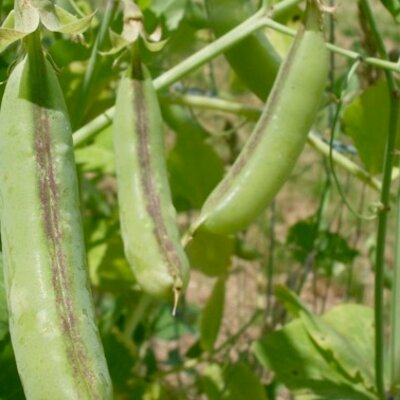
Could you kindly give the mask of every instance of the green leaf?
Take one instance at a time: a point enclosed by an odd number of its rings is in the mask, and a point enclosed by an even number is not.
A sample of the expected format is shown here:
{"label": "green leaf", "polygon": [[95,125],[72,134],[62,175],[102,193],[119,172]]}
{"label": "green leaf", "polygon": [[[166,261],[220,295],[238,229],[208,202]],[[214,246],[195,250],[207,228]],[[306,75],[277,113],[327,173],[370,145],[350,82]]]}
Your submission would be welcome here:
{"label": "green leaf", "polygon": [[293,224],[290,228],[287,236],[286,243],[292,253],[294,259],[303,264],[310,253],[314,248],[315,241],[318,233],[318,230],[315,222],[313,218],[310,218],[296,222],[294,225]]}
{"label": "green leaf", "polygon": [[62,39],[54,42],[49,49],[50,55],[57,67],[61,69],[69,65],[70,63],[80,61],[84,61],[88,59],[90,55],[90,49],[84,46],[80,43],[75,42],[68,39]]}
{"label": "green leaf", "polygon": [[6,296],[6,295],[4,283],[3,260],[1,252],[0,255],[0,341],[4,339],[4,338],[7,334],[9,330],[8,323],[8,316]]}
{"label": "green leaf", "polygon": [[198,383],[202,391],[202,392],[206,394],[208,400],[221,400],[221,394],[225,385],[223,371],[220,365],[216,364],[208,364],[205,368],[201,375],[198,376]]}
{"label": "green leaf", "polygon": [[206,141],[208,134],[193,117],[189,111],[185,108],[180,106],[166,106],[164,105],[162,109],[164,118],[171,129],[173,129],[176,135],[176,142],[174,148],[169,152],[167,160],[171,187],[174,203],[178,211],[188,210],[194,208],[199,209],[212,190],[223,177],[224,169],[223,163],[212,147]]}
{"label": "green leaf", "polygon": [[[374,364],[374,351],[370,350],[374,348],[374,318],[373,309],[364,305],[354,304],[342,304],[333,308],[323,316],[324,321],[334,328],[342,337],[350,339],[352,348],[359,354],[364,363],[363,366],[369,369],[371,374],[373,374],[372,368]],[[374,383],[375,382],[370,382],[372,388]]]}
{"label": "green leaf", "polygon": [[168,305],[161,307],[159,316],[158,316],[155,327],[155,335],[156,337],[167,341],[179,339],[182,335],[190,333],[191,335],[197,331],[195,324],[196,317],[198,313],[198,309],[193,306],[186,305],[184,314],[182,318],[180,317],[179,308],[177,317],[172,316],[171,307],[169,303]]}
{"label": "green leaf", "polygon": [[[276,295],[278,299],[284,303],[286,307],[300,317],[307,332],[318,348],[323,352],[330,354],[350,380],[358,382],[363,381],[364,386],[368,388],[374,388],[374,377],[373,364],[369,363],[373,341],[369,340],[371,335],[372,323],[372,315],[370,311],[365,314],[361,321],[358,319],[350,326],[357,330],[351,331],[342,327],[342,333],[336,329],[336,322],[332,325],[327,322],[322,318],[312,313],[301,301],[298,296],[282,285],[276,288]],[[365,333],[363,329],[367,329],[367,345],[361,346],[355,344],[355,337],[361,336]],[[342,317],[342,323],[345,324],[346,320]],[[358,344],[361,339],[357,339]],[[344,308],[346,315],[347,310]],[[368,350],[368,345],[371,346]]]}
{"label": "green leaf", "polygon": [[[101,260],[97,267],[91,266],[91,270],[96,267],[98,278],[99,286],[105,289],[113,289],[120,293],[124,289],[129,290],[136,282],[131,269],[125,258],[124,253],[122,240],[118,230],[110,231],[108,231],[104,242],[99,244],[98,253],[96,256],[100,255],[99,259]],[[92,246],[90,253],[90,257],[93,258],[94,256],[93,252],[96,248]]]}
{"label": "green leaf", "polygon": [[261,258],[263,256],[262,255],[258,249],[252,245],[247,242],[246,239],[243,239],[236,235],[235,240],[235,256],[236,256],[244,260],[251,261],[253,261]]}
{"label": "green leaf", "polygon": [[141,12],[137,5],[132,1],[127,0],[123,2],[123,25],[122,32],[118,33],[114,32],[110,27],[109,30],[109,34],[110,38],[111,46],[110,50],[101,53],[107,55],[111,55],[115,54],[119,52],[133,43],[138,40],[139,36],[145,34],[143,27],[143,17]]}
{"label": "green leaf", "polygon": [[217,339],[221,324],[224,312],[225,296],[225,278],[219,278],[215,284],[210,296],[201,314],[200,329],[201,336],[200,339],[201,344],[204,350],[211,352],[214,348],[215,343]]}
{"label": "green leaf", "polygon": [[381,2],[392,15],[396,20],[399,20],[400,10],[400,1],[398,0],[381,0]]}
{"label": "green leaf", "polygon": [[370,173],[375,174],[381,173],[383,165],[384,151],[388,132],[389,110],[389,94],[386,82],[381,80],[370,86],[345,107],[343,117],[344,131],[352,138],[357,149],[360,157],[366,168]]}
{"label": "green leaf", "polygon": [[40,17],[39,12],[36,6],[29,1],[20,0],[16,0],[14,9],[15,11],[15,22],[13,28],[17,31],[24,32],[27,34],[34,32],[38,28],[40,21]]}
{"label": "green leaf", "polygon": [[320,266],[325,264],[331,267],[333,262],[349,263],[353,261],[355,257],[359,254],[357,250],[349,246],[347,239],[339,234],[328,230],[319,230],[315,218],[312,217],[298,222],[291,226],[287,238],[287,243],[294,259],[303,264],[311,252],[316,252],[316,257],[317,265]]}
{"label": "green leaf", "polygon": [[328,231],[327,230],[320,232],[318,240],[318,248],[319,252],[318,257],[321,260],[336,261],[344,263],[348,263],[352,262],[359,253],[356,249],[350,247],[347,239],[337,233]]}
{"label": "green leaf", "polygon": [[178,28],[180,21],[184,18],[186,4],[186,0],[153,0],[149,8],[158,18],[163,18],[168,29],[168,30],[172,31]]}
{"label": "green leaf", "polygon": [[96,136],[95,141],[91,144],[75,150],[75,157],[77,164],[82,164],[82,168],[84,172],[97,170],[105,174],[113,174],[115,170],[112,137],[112,126],[109,126]]}
{"label": "green leaf", "polygon": [[15,10],[15,26],[13,27],[17,33],[17,31],[27,34],[34,32],[39,26],[40,21],[49,31],[70,34],[81,34],[90,26],[94,13],[84,17],[78,18],[62,8],[54,4],[54,1],[48,0],[37,0],[33,2],[27,1],[17,0]]}
{"label": "green leaf", "polygon": [[231,258],[234,252],[234,239],[230,237],[215,234],[204,231],[200,231],[195,234],[193,239],[189,242],[186,248],[190,263],[192,267],[199,270],[207,276],[215,277],[224,275],[231,264]]}
{"label": "green leaf", "polygon": [[258,377],[248,365],[243,362],[238,363],[230,366],[226,369],[225,376],[226,388],[222,397],[225,400],[267,400],[266,392]]}
{"label": "green leaf", "polygon": [[114,328],[108,335],[101,337],[109,367],[109,371],[112,379],[114,390],[117,394],[119,392],[123,393],[128,390],[129,382],[133,377],[132,370],[135,364],[138,360],[137,350],[133,342],[128,339],[118,330]]}
{"label": "green leaf", "polygon": [[52,32],[60,32],[60,33],[77,35],[82,33],[88,29],[94,16],[94,13],[80,18],[75,16],[64,9],[56,5],[55,6],[50,2],[45,1],[44,3],[39,5],[37,8],[40,14],[40,20],[47,29]]}
{"label": "green leaf", "polygon": [[18,373],[17,369],[14,355],[10,339],[8,338],[0,342],[0,399],[9,400],[25,400],[25,398],[21,382]]}
{"label": "green leaf", "polygon": [[0,28],[0,52],[2,52],[10,45],[18,40],[19,40],[26,36],[29,32],[22,31],[14,29],[15,23],[15,15],[14,11],[11,11],[5,20]]}
{"label": "green leaf", "polygon": [[377,395],[367,390],[361,383],[347,379],[347,375],[343,375],[342,371],[329,352],[322,352],[313,342],[304,326],[302,320],[297,319],[287,324],[283,329],[266,335],[252,344],[252,350],[259,362],[268,370],[274,370],[277,379],[290,389],[297,399],[308,400],[341,400],[345,399],[360,400],[378,400]]}
{"label": "green leaf", "polygon": [[107,251],[107,231],[108,221],[101,219],[96,227],[91,226],[90,238],[88,243],[87,254],[89,270],[90,280],[93,286],[99,286],[100,283],[99,268],[104,257]]}
{"label": "green leaf", "polygon": [[88,29],[95,14],[95,13],[79,18],[76,17],[60,7],[56,6],[55,8],[56,14],[59,20],[59,24],[52,26],[47,27],[43,19],[43,15],[41,15],[42,21],[43,23],[49,30],[67,34],[72,34],[76,35],[82,33]]}

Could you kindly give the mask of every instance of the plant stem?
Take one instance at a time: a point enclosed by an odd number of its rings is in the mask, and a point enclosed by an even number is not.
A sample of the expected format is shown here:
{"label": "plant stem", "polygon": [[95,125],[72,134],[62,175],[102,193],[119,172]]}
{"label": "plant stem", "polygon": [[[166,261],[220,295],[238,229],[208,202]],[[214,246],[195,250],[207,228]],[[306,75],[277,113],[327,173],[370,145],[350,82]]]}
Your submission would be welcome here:
{"label": "plant stem", "polygon": [[74,122],[75,126],[79,126],[84,117],[90,103],[90,99],[94,84],[98,74],[98,68],[99,50],[104,42],[108,31],[108,29],[118,3],[116,0],[107,0],[105,11],[101,21],[100,27],[89,59],[80,90],[80,100],[77,104],[73,113],[76,117]]}
{"label": "plant stem", "polygon": [[[383,178],[381,196],[382,210],[379,214],[378,220],[377,241],[375,265],[375,288],[374,292],[375,298],[374,304],[375,314],[375,364],[376,384],[378,395],[381,400],[385,399],[384,373],[384,353],[385,349],[384,336],[384,282],[385,260],[385,247],[387,228],[388,213],[390,209],[390,191],[392,170],[394,158],[394,154],[398,124],[399,94],[396,82],[391,71],[385,70],[385,74],[388,85],[390,98],[390,109],[388,139],[387,137],[383,170]],[[369,0],[360,0],[361,9],[371,28],[371,32],[376,43],[380,56],[384,59],[388,59],[387,53],[372,10]],[[396,358],[392,354],[391,359]],[[396,342],[400,339],[396,337]]]}
{"label": "plant stem", "polygon": [[391,315],[391,329],[390,358],[390,386],[391,392],[397,400],[399,399],[400,385],[400,184],[398,190],[396,206],[397,213],[396,218],[396,229],[395,234],[396,238],[395,243],[395,257],[392,287],[392,297],[391,302],[392,306]]}
{"label": "plant stem", "polygon": [[[347,171],[374,190],[380,193],[382,186],[381,182],[375,178],[362,168],[358,165],[347,158],[332,148],[332,159],[336,165],[340,166]],[[330,146],[322,141],[320,138],[313,133],[310,133],[308,137],[308,144],[318,151],[326,157],[329,157],[330,150]]]}
{"label": "plant stem", "polygon": [[[264,26],[265,22],[262,16],[265,11],[262,9],[251,17],[246,20],[228,33],[200,50],[163,74],[153,80],[154,87],[158,91],[165,89],[200,66],[205,64],[245,37],[249,35]],[[114,117],[115,107],[112,107],[78,130],[73,135],[74,146],[78,146],[112,123],[113,115]]]}
{"label": "plant stem", "polygon": [[[291,36],[295,35],[296,31],[276,22],[269,18],[265,17],[265,11],[263,8],[239,25],[212,43],[206,46],[194,54],[166,72],[153,80],[154,86],[157,91],[165,89],[199,67],[207,63],[215,57],[222,53],[245,37],[262,28],[270,28]],[[74,144],[78,146],[106,127],[111,124],[115,109],[112,107],[78,130],[74,134]],[[368,64],[385,69],[399,72],[400,68],[399,64],[371,57],[364,58],[362,55],[354,51],[347,50],[328,43],[327,45],[328,49],[342,55],[354,60],[360,60]]]}
{"label": "plant stem", "polygon": [[75,148],[80,146],[100,132],[107,127],[111,125],[114,117],[115,107],[112,107],[82,127],[77,130],[73,135],[73,143]]}
{"label": "plant stem", "polygon": [[[250,106],[235,102],[218,98],[196,95],[174,95],[162,96],[160,100],[173,104],[177,104],[218,111],[244,116],[252,120],[257,120],[262,111],[261,108]],[[379,180],[375,178],[362,168],[332,148],[332,158],[335,164],[339,165],[351,174],[377,192],[381,192],[381,184]],[[324,142],[314,133],[310,133],[308,137],[308,144],[313,148],[323,155],[328,158],[330,151],[330,146]]]}
{"label": "plant stem", "polygon": [[273,278],[275,269],[276,245],[276,237],[275,233],[276,225],[276,214],[275,199],[269,208],[269,247],[269,251],[266,268],[267,282],[267,303],[265,311],[265,319],[271,316],[272,305],[273,289]]}
{"label": "plant stem", "polygon": [[[361,54],[355,51],[345,49],[330,43],[326,43],[327,48],[331,51],[344,56],[355,61],[359,60],[367,64],[380,68],[397,72],[400,72],[400,66],[396,63],[383,59],[372,57],[365,57]],[[265,28],[270,28],[277,31],[290,36],[295,36],[297,32],[294,30],[271,19],[265,19]]]}
{"label": "plant stem", "polygon": [[[175,95],[161,96],[160,101],[167,103],[184,105],[204,109],[229,113],[244,116],[255,121],[261,113],[263,109],[223,99],[197,95]],[[337,151],[332,148],[332,159],[335,164],[341,167],[375,191],[380,192],[382,186],[380,181],[371,175],[361,167]],[[79,130],[73,136],[74,142],[74,146],[78,147],[88,139],[92,137],[94,132],[102,130],[106,126],[112,123],[113,113],[109,110]],[[315,132],[308,135],[307,141],[310,146],[328,159],[330,151],[330,146],[323,141]]]}
{"label": "plant stem", "polygon": [[283,14],[301,2],[303,0],[283,0],[277,4],[272,6],[270,14],[271,18],[274,19],[278,18]]}
{"label": "plant stem", "polygon": [[256,121],[261,114],[262,110],[261,107],[251,106],[237,102],[226,100],[221,98],[198,95],[178,94],[161,95],[160,98],[161,102],[188,106],[197,108],[223,112],[243,116],[249,119]]}
{"label": "plant stem", "polygon": [[209,45],[203,48],[177,65],[155,79],[154,84],[157,90],[165,89],[182,77],[208,62],[234,45],[245,37],[265,26],[265,19],[261,17],[265,11],[261,10],[252,16],[224,35],[219,38]]}
{"label": "plant stem", "polygon": [[148,309],[152,302],[152,298],[147,294],[143,293],[135,306],[128,315],[122,334],[128,340],[132,340],[132,337],[136,329],[138,324],[143,318],[143,316]]}

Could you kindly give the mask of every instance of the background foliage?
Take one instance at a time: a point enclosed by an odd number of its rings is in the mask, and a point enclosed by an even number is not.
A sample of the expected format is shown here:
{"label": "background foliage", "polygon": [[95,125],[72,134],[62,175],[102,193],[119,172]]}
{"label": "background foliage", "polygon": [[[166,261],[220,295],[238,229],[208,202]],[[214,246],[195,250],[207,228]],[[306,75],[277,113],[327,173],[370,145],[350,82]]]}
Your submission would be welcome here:
{"label": "background foliage", "polygon": [[[152,300],[140,291],[124,257],[118,218],[114,161],[110,126],[76,148],[90,276],[101,334],[114,385],[116,399],[227,399],[231,400],[300,399],[379,399],[375,386],[373,313],[372,309],[376,223],[359,219],[348,210],[335,185],[327,157],[310,146],[306,148],[291,177],[270,208],[260,216],[248,230],[232,237],[200,233],[187,247],[192,269],[191,283],[174,319],[171,315],[171,303]],[[224,57],[220,56],[159,94],[165,126],[169,179],[183,234],[205,200],[239,152],[250,133],[262,103],[237,77]],[[328,142],[337,98],[343,97],[343,107],[333,143],[334,149],[358,165],[375,179],[381,179],[388,126],[389,101],[382,71],[363,64],[349,82],[346,91],[341,90],[351,64],[348,58],[337,56],[331,60],[332,73],[324,107],[316,120],[315,131],[321,141]],[[114,104],[119,75],[128,66],[124,56],[103,55],[112,46],[107,35],[99,47],[100,52],[93,72],[95,83],[82,95],[82,85],[93,45],[98,37],[107,2],[58,0],[59,4],[72,12],[79,10],[85,14],[97,10],[91,29],[73,42],[59,34],[45,36],[44,41],[48,54],[58,71],[74,129],[80,128]],[[155,78],[214,40],[203,0],[138,0],[149,33],[161,26],[163,38],[168,39],[164,48],[157,53],[145,52],[145,62]],[[377,51],[356,2],[338,2],[334,17],[326,16],[327,38],[341,46],[369,56],[377,56]],[[4,288],[0,278],[0,398],[5,400],[24,399],[14,360],[8,332]],[[336,167],[342,190],[349,202],[362,214],[377,205],[378,192],[346,170]],[[392,59],[397,60],[399,37],[397,22],[400,7],[397,1],[372,2]],[[387,242],[385,296],[389,297],[395,244],[393,211],[390,218]],[[304,9],[303,1],[280,14],[277,22],[296,29]],[[5,82],[19,52],[17,43],[0,56],[0,79]],[[247,112],[225,113],[206,104],[208,100],[217,98],[245,104]],[[269,29],[265,32],[280,55],[285,56],[291,42],[290,37]],[[188,105],[181,95],[201,96],[205,105],[198,107]],[[122,14],[117,10],[111,23],[112,30],[121,30]],[[5,0],[0,3],[2,19],[12,9],[13,1]]]}

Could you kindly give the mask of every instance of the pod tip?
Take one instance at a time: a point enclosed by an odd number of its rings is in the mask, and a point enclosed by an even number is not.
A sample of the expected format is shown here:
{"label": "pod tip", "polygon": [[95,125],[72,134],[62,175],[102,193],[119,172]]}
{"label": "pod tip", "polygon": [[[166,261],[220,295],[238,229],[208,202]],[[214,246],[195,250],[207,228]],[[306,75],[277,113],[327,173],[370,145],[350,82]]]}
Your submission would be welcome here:
{"label": "pod tip", "polygon": [[172,311],[172,316],[175,317],[180,297],[180,292],[181,294],[180,288],[174,287],[173,291],[174,293],[174,303]]}

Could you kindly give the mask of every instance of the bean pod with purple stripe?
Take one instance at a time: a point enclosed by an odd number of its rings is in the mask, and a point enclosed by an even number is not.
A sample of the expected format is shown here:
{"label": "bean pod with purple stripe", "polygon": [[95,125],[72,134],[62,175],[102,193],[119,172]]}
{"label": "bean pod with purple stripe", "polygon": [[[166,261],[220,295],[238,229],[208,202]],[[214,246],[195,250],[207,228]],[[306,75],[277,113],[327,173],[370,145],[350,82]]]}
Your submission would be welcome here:
{"label": "bean pod with purple stripe", "polygon": [[231,234],[246,228],[271,202],[291,173],[305,145],[310,130],[321,105],[321,99],[327,82],[329,67],[328,51],[325,44],[321,14],[317,0],[307,0],[305,24],[298,32],[289,52],[281,66],[263,111],[252,133],[238,157],[224,178],[209,196],[202,208],[200,215],[191,228],[193,234],[198,228],[219,234]]}
{"label": "bean pod with purple stripe", "polygon": [[34,400],[60,399],[71,400],[94,399],[103,400],[112,398],[112,387],[104,353],[96,324],[86,267],[86,258],[80,210],[76,169],[74,160],[71,129],[63,96],[55,71],[42,52],[39,31],[25,38],[27,54],[12,72],[8,80],[0,111],[0,210],[5,282],[9,315],[10,332],[18,369],[27,399]]}
{"label": "bean pod with purple stripe", "polygon": [[175,301],[188,282],[189,266],[187,258],[181,245],[176,219],[176,213],[172,203],[166,167],[162,119],[157,97],[151,78],[139,59],[138,52],[134,52],[132,67],[127,75],[121,79],[117,96],[113,132],[121,229],[126,257],[141,288],[150,295],[159,296],[175,294]]}

